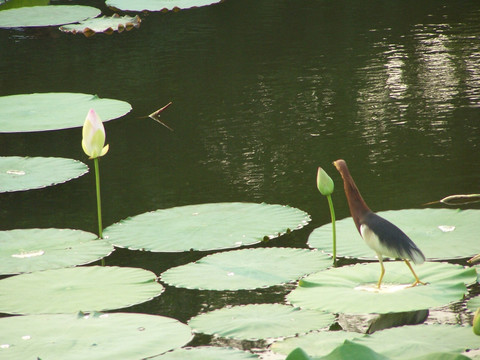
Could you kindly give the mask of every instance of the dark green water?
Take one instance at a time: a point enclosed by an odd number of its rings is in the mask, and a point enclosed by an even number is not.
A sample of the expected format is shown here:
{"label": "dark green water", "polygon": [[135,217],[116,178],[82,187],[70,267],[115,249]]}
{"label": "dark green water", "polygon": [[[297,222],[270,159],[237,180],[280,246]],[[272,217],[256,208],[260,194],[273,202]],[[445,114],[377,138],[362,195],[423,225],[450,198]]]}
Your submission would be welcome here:
{"label": "dark green water", "polygon": [[[349,215],[339,176],[330,162],[344,157],[366,201],[373,210],[414,208],[452,194],[479,192],[480,169],[480,4],[479,0],[451,1],[398,0],[386,1],[228,0],[220,4],[181,12],[144,14],[141,27],[126,33],[87,38],[50,31],[0,30],[0,95],[39,92],[80,92],[129,101],[134,110],[123,118],[105,124],[110,152],[101,162],[105,227],[121,219],[151,210],[189,204],[230,201],[270,202],[295,206],[313,215],[311,225],[275,241],[272,245],[304,246],[312,229],[329,221],[328,206],[315,187],[316,168],[322,165],[338,185],[333,197],[339,219]],[[66,227],[96,232],[94,180],[92,174],[65,184],[36,191],[1,194],[1,228]],[[132,310],[172,316],[184,321],[201,311],[231,304],[282,300],[288,290],[282,287],[254,292],[215,293],[168,289],[160,298]],[[80,146],[81,128],[47,133],[0,134],[1,155],[70,157],[88,162]],[[117,250],[106,262],[110,265],[140,266],[159,273],[172,266],[195,260],[205,254],[148,254]],[[171,132],[145,116],[172,100],[173,104],[161,117],[175,131]],[[101,2],[89,1],[93,5],[102,8]]]}

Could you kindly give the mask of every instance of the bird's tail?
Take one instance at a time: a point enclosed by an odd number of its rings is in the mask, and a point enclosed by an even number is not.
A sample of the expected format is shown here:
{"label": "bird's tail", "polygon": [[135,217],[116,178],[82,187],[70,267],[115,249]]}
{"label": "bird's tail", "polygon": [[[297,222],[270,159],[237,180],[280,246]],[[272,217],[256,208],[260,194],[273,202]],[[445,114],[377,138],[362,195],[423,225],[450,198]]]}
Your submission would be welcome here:
{"label": "bird's tail", "polygon": [[423,264],[424,263],[426,259],[424,255],[421,250],[416,247],[410,250],[410,257],[414,264],[419,265]]}

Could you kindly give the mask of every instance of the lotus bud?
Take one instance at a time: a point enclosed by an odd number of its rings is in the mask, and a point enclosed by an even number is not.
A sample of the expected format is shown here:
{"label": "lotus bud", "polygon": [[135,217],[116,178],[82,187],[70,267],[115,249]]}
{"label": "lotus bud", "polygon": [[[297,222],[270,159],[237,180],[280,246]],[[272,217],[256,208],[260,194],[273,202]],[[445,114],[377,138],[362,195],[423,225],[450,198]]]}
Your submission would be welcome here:
{"label": "lotus bud", "polygon": [[321,194],[325,196],[331,195],[333,193],[334,189],[334,185],[333,181],[325,171],[320,167],[318,168],[317,177],[317,187]]}
{"label": "lotus bud", "polygon": [[105,155],[108,151],[110,145],[105,145],[105,137],[106,139],[105,130],[103,124],[100,118],[94,109],[90,109],[88,113],[83,126],[82,139],[82,147],[84,151],[89,157],[91,159],[97,158]]}
{"label": "lotus bud", "polygon": [[473,331],[475,334],[480,336],[480,308],[478,308],[475,313],[473,321]]}

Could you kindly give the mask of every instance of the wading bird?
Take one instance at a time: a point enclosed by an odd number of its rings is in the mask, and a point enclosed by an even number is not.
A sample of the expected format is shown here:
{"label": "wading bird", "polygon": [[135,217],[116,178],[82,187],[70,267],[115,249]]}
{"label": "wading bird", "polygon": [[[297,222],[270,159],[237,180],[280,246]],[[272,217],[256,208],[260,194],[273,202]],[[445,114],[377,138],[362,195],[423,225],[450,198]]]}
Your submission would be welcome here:
{"label": "wading bird", "polygon": [[425,260],[425,256],[412,240],[401,230],[396,226],[387,220],[372,212],[366,204],[361,195],[349,171],[345,161],[340,159],[333,163],[341,175],[344,183],[344,188],[351,214],[358,231],[369,247],[375,251],[379,260],[381,267],[381,274],[377,284],[379,290],[385,271],[382,255],[393,258],[399,258],[405,261],[415,278],[415,282],[411,285],[412,287],[421,284],[426,284],[419,279],[409,261],[412,260],[414,264],[422,264]]}

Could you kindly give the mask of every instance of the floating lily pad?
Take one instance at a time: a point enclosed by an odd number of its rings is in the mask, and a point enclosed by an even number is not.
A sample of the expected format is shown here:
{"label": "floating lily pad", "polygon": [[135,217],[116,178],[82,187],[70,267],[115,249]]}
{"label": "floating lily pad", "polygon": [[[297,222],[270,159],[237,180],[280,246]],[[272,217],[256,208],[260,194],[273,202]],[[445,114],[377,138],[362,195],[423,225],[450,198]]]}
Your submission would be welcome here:
{"label": "floating lily pad", "polygon": [[329,326],[335,320],[334,315],[316,311],[299,309],[291,306],[278,304],[252,304],[219,309],[199,315],[191,319],[188,323],[196,332],[219,336],[223,337],[244,340],[254,340],[293,336]]}
{"label": "floating lily pad", "polygon": [[30,272],[49,269],[54,269],[86,264],[100,259],[107,256],[113,251],[113,247],[105,241],[100,239],[94,234],[78,230],[64,229],[19,229],[4,231],[0,231],[0,274],[14,274]]}
{"label": "floating lily pad", "polygon": [[440,352],[455,352],[460,353],[468,349],[473,349],[480,348],[480,343],[478,337],[473,334],[471,327],[465,327],[453,325],[417,325],[415,326],[406,326],[388,329],[360,338],[353,340],[356,342],[364,345],[375,351],[392,359],[397,359],[414,358]]}
{"label": "floating lily pad", "polygon": [[[36,93],[32,94],[11,95],[0,97],[0,132],[8,133],[15,132],[28,132],[54,130],[70,128],[83,126],[86,117],[89,110],[93,108],[104,122],[123,116],[131,110],[131,106],[127,102],[111,99],[102,99],[95,95],[76,93]],[[7,12],[12,10],[8,10],[0,13],[2,15]],[[21,9],[34,9],[32,7]]]}
{"label": "floating lily pad", "polygon": [[92,36],[96,33],[105,33],[110,35],[115,31],[122,32],[125,30],[129,31],[134,28],[138,28],[140,26],[141,20],[138,16],[133,17],[127,16],[120,17],[117,13],[109,17],[104,16],[100,18],[89,19],[76,24],[65,25],[60,27],[60,31],[76,34],[83,34],[88,37]]}
{"label": "floating lily pad", "polygon": [[284,340],[275,341],[269,348],[275,353],[287,355],[296,348],[301,348],[311,356],[324,356],[332,352],[346,340],[350,340],[364,336],[363,334],[355,332],[339,331],[322,331],[318,332],[311,332],[307,334],[292,338],[282,339]]}
{"label": "floating lily pad", "polygon": [[10,156],[8,157],[0,157],[0,192],[5,192],[22,191],[32,189],[36,189],[58,184],[80,177],[88,172],[88,166],[81,162],[73,159],[46,157],[24,157]]}
{"label": "floating lily pad", "polygon": [[477,336],[473,334],[471,327],[464,327],[452,325],[416,325],[393,328],[377,332],[371,335],[363,335],[359,333],[338,331],[320,332],[311,333],[277,342],[271,345],[271,351],[283,354],[287,354],[295,348],[300,347],[313,357],[320,358],[327,355],[347,340],[367,347],[377,353],[392,359],[414,359],[443,352],[458,353],[468,349],[474,349],[480,347]]}
{"label": "floating lily pad", "polygon": [[162,355],[156,356],[150,359],[167,360],[176,360],[174,359],[182,360],[186,359],[191,360],[239,360],[258,359],[258,356],[248,352],[239,350],[238,349],[207,346],[202,346],[200,347],[192,347],[177,349]]}
{"label": "floating lily pad", "polygon": [[161,280],[173,286],[192,289],[213,290],[229,290],[252,289],[288,283],[308,274],[324,269],[331,265],[331,260],[326,255],[316,251],[292,248],[273,248],[263,248],[247,249],[224,252],[206,256],[196,262],[172,268],[161,274]]}
{"label": "floating lily pad", "polygon": [[[410,209],[404,210],[379,212],[378,214],[401,228],[418,246],[429,260],[443,260],[470,257],[478,253],[479,245],[478,235],[480,231],[480,210],[425,209]],[[336,222],[337,238],[337,256],[344,257],[353,257],[363,259],[375,259],[375,252],[368,247],[359,234],[351,217]],[[327,224],[316,229],[312,232],[308,240],[308,246],[319,249],[328,253],[332,253],[331,224]]]}
{"label": "floating lily pad", "polygon": [[479,307],[480,309],[480,295],[475,297],[474,297],[467,301],[467,307],[470,311],[475,312]]}
{"label": "floating lily pad", "polygon": [[330,269],[313,274],[301,280],[298,287],[286,297],[292,304],[299,307],[338,313],[358,314],[400,312],[426,309],[445,305],[462,299],[467,290],[465,285],[476,281],[476,269],[451,264],[430,262],[414,268],[420,279],[429,284],[408,287],[414,280],[413,275],[403,261],[398,262],[385,262],[386,271],[380,292],[376,287],[380,272],[380,267],[378,263],[361,264]]}
{"label": "floating lily pad", "polygon": [[348,360],[352,359],[385,360],[390,360],[385,356],[377,353],[366,346],[355,343],[348,340],[345,340],[343,344],[334,349],[331,353],[320,359],[325,360]]}
{"label": "floating lily pad", "polygon": [[107,0],[106,5],[112,8],[121,10],[126,11],[164,11],[185,9],[206,6],[218,3],[223,0],[152,0]]}
{"label": "floating lily pad", "polygon": [[92,266],[41,271],[32,273],[13,276],[0,281],[0,312],[14,314],[64,313],[99,311],[123,308],[150,300],[163,292],[163,286],[157,282],[155,274],[149,271],[135,268]]}
{"label": "floating lily pad", "polygon": [[179,252],[193,250],[215,250],[238,247],[257,243],[267,238],[274,238],[292,230],[299,229],[308,223],[310,219],[308,214],[295,208],[279,205],[274,205],[250,203],[214,203],[210,204],[191,205],[158,210],[131,217],[110,226],[104,230],[104,237],[116,246],[136,250],[143,250],[157,252]]}
{"label": "floating lily pad", "polygon": [[80,5],[48,5],[46,6],[37,6],[17,8],[6,10],[0,12],[0,28],[29,27],[38,27],[62,25],[80,21],[100,15],[101,11],[98,9],[93,7]]}
{"label": "floating lily pad", "polygon": [[44,6],[49,4],[51,0],[0,0],[0,11],[16,8],[31,6]]}
{"label": "floating lily pad", "polygon": [[176,320],[167,317],[129,313],[111,313],[105,314],[96,313],[87,315],[62,314],[48,315],[32,315],[0,318],[0,358],[12,360],[39,359],[66,359],[73,360],[92,359],[101,360],[111,359],[134,360],[146,358],[184,345],[190,341],[192,337],[190,328]]}

